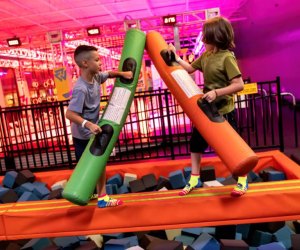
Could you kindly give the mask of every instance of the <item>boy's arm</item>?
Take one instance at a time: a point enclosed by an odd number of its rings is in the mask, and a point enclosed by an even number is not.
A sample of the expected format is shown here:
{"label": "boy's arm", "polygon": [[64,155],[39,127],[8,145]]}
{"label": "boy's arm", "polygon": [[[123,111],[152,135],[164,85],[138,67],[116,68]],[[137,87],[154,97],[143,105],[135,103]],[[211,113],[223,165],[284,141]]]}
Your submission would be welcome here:
{"label": "boy's arm", "polygon": [[122,77],[128,79],[132,79],[133,75],[132,71],[108,71],[109,77],[110,78]]}
{"label": "boy's arm", "polygon": [[196,71],[196,69],[187,62],[181,59],[176,53],[176,49],[173,44],[170,43],[168,46],[168,49],[169,51],[174,53],[175,54],[175,58],[176,62],[180,65],[190,74]]}
{"label": "boy's arm", "polygon": [[70,120],[70,121],[80,125],[90,130],[92,132],[90,133],[96,134],[100,133],[102,131],[100,127],[98,125],[84,119],[77,113],[68,109],[67,108],[66,114],[66,118]]}

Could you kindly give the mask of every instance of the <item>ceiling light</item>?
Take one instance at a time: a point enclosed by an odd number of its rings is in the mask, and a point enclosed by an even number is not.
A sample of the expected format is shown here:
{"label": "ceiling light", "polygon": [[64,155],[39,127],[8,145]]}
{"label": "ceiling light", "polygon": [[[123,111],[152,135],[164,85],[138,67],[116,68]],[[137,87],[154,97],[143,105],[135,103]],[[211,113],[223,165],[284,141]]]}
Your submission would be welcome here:
{"label": "ceiling light", "polygon": [[89,27],[91,28],[87,28],[87,32],[89,36],[101,35],[100,34],[100,29],[97,27]]}
{"label": "ceiling light", "polygon": [[20,46],[21,46],[21,43],[20,38],[16,37],[15,38],[11,38],[7,39],[7,43],[9,47]]}
{"label": "ceiling light", "polygon": [[47,34],[49,42],[52,43],[59,43],[63,40],[62,31],[60,30],[52,30],[54,31],[49,31]]}
{"label": "ceiling light", "polygon": [[130,29],[140,29],[141,25],[140,27],[140,20],[125,20],[124,23],[124,27],[125,31],[129,30]]}
{"label": "ceiling light", "polygon": [[205,10],[205,16],[206,20],[212,18],[216,16],[220,16],[220,8],[213,8]]}

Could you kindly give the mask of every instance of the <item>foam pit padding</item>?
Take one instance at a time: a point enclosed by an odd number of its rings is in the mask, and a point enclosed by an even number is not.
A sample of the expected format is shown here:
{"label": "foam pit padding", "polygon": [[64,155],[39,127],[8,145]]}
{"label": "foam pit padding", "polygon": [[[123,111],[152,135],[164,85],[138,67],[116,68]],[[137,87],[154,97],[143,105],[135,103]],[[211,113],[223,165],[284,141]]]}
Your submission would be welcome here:
{"label": "foam pit padding", "polygon": [[292,250],[293,249],[300,249],[300,234],[295,234],[291,235]]}
{"label": "foam pit padding", "polygon": [[186,185],[186,181],[182,172],[182,170],[176,170],[178,171],[174,171],[170,173],[168,177],[169,177],[170,182],[173,189],[177,189],[182,188]]}
{"label": "foam pit padding", "polygon": [[110,239],[110,240],[106,242],[104,246],[104,250],[124,250],[130,247],[130,241],[127,239]]}
{"label": "foam pit padding", "polygon": [[57,246],[56,246],[52,245],[54,246],[49,246],[43,249],[44,250],[61,250],[61,248]]}
{"label": "foam pit padding", "polygon": [[119,188],[118,193],[120,194],[124,194],[129,193],[129,190],[127,185],[123,185]]}
{"label": "foam pit padding", "polygon": [[36,239],[32,239],[24,245],[21,249],[22,250],[28,250],[43,249],[47,247],[52,245],[51,241],[47,238],[38,238]]}
{"label": "foam pit padding", "polygon": [[220,250],[220,245],[219,243],[215,238],[210,235],[206,233],[202,233],[194,242],[192,245],[189,245],[193,248],[191,249],[204,250]]}
{"label": "foam pit padding", "polygon": [[[261,180],[261,179],[258,174],[252,171],[250,171],[247,176],[248,178],[248,182],[252,182],[250,183],[255,182],[260,182]],[[259,181],[255,181],[258,179],[259,179]]]}
{"label": "foam pit padding", "polygon": [[48,199],[50,200],[55,199],[61,199],[62,197],[62,193],[63,189],[61,188],[57,189],[56,189],[50,192],[49,195]]}
{"label": "foam pit padding", "polygon": [[191,174],[192,168],[190,167],[184,167],[183,171],[185,179],[189,178]]}
{"label": "foam pit padding", "polygon": [[250,229],[250,224],[239,224],[241,225],[237,225],[236,232],[241,233],[242,235],[242,239],[247,239],[249,235]]}
{"label": "foam pit padding", "polygon": [[142,180],[147,191],[151,191],[155,190],[157,186],[157,182],[156,178],[154,174],[148,174],[143,176],[142,176],[141,180]]}
{"label": "foam pit padding", "polygon": [[175,239],[173,240],[177,241],[182,242],[184,246],[189,245],[191,245],[195,240],[195,238],[190,236],[182,235],[175,237]]}
{"label": "foam pit padding", "polygon": [[0,186],[0,197],[6,193],[7,191],[8,193],[9,188],[4,187]]}
{"label": "foam pit padding", "polygon": [[234,177],[230,176],[229,176],[225,178],[226,179],[221,182],[224,186],[230,185],[234,185],[238,182],[237,181]]}
{"label": "foam pit padding", "polygon": [[216,227],[216,231],[215,235],[217,239],[235,239],[236,231],[236,225],[225,225],[223,226],[218,226]]}
{"label": "foam pit padding", "polygon": [[285,226],[285,221],[281,221],[277,222],[271,222],[267,223],[267,231],[271,233],[274,233]]}
{"label": "foam pit padding", "polygon": [[223,184],[216,180],[211,180],[213,181],[207,181],[203,183],[203,187],[218,187],[225,186]]}
{"label": "foam pit padding", "polygon": [[202,182],[211,181],[216,179],[215,170],[214,166],[205,166],[200,169],[200,177]]}
{"label": "foam pit padding", "polygon": [[164,240],[157,237],[152,236],[148,234],[144,234],[140,239],[139,241],[139,245],[144,249],[148,249],[148,248],[151,243],[151,242],[156,241],[162,241]]}
{"label": "foam pit padding", "polygon": [[168,190],[172,189],[171,183],[170,183],[169,179],[163,176],[160,176],[158,180],[158,181],[157,185],[156,190],[161,190],[159,189],[166,188]]}
{"label": "foam pit padding", "polygon": [[0,198],[0,203],[13,203],[17,201],[18,200],[18,196],[16,192],[14,190],[10,189],[8,191],[3,194]]}
{"label": "foam pit padding", "polygon": [[27,170],[21,170],[18,174],[16,178],[16,184],[19,185],[20,185],[26,182],[31,182],[31,183],[35,181],[35,176],[31,171],[26,169]]}
{"label": "foam pit padding", "polygon": [[294,234],[295,234],[288,226],[284,226],[273,234],[273,236],[278,242],[282,242],[287,249],[290,249],[292,245],[291,240],[291,235]]}
{"label": "foam pit padding", "polygon": [[117,174],[111,177],[107,180],[107,184],[116,184],[119,188],[122,184],[122,178],[120,174]]}
{"label": "foam pit padding", "polygon": [[62,181],[58,181],[51,186],[51,190],[53,191],[59,189],[64,189],[67,183],[67,180],[60,180]]}
{"label": "foam pit padding", "polygon": [[286,250],[285,246],[280,242],[273,242],[271,243],[265,244],[257,247],[257,250]]}
{"label": "foam pit padding", "polygon": [[245,241],[241,240],[222,239],[220,239],[221,250],[248,250],[249,248],[249,246]]}
{"label": "foam pit padding", "polygon": [[176,237],[181,235],[181,229],[171,229],[169,230],[165,230],[167,237],[168,240],[174,240],[175,238]]}
{"label": "foam pit padding", "polygon": [[295,229],[296,234],[300,234],[300,222],[298,219],[297,221],[293,221],[293,225]]}
{"label": "foam pit padding", "polygon": [[252,240],[251,245],[256,246],[258,246],[268,244],[272,242],[272,234],[268,232],[264,232],[262,231],[256,230],[253,235],[253,236]]}
{"label": "foam pit padding", "polygon": [[7,247],[6,246],[6,250],[20,250],[21,249],[20,245],[19,245],[15,243],[9,243]]}
{"label": "foam pit padding", "polygon": [[91,241],[87,241],[82,243],[80,243],[82,244],[78,247],[73,250],[99,250],[99,249],[95,243],[96,242]]}
{"label": "foam pit padding", "polygon": [[80,241],[78,237],[72,236],[68,237],[58,237],[53,239],[53,242],[58,246],[62,248],[67,248],[67,247],[71,249],[73,248],[73,249],[79,246],[80,245]]}
{"label": "foam pit padding", "polygon": [[275,170],[271,170],[267,172],[268,174],[268,181],[278,181],[285,180],[286,178],[284,172]]}
{"label": "foam pit padding", "polygon": [[[210,227],[222,225],[245,224],[249,223],[254,224],[269,221],[291,221],[300,219],[300,167],[286,156],[277,151],[259,152],[260,160],[254,172],[258,172],[271,164],[279,170],[283,170],[289,180],[264,183],[251,183],[247,194],[237,199],[233,199],[230,195],[233,186],[202,188],[195,189],[191,194],[182,197],[178,195],[178,190],[171,190],[163,192],[153,192],[118,195],[112,196],[123,200],[124,205],[109,209],[99,209],[96,205],[97,200],[91,200],[89,204],[85,207],[78,206],[69,202],[65,199],[55,200],[32,201],[21,203],[0,204],[0,240],[9,240],[64,236],[126,232],[132,232],[190,227]],[[123,164],[111,166],[107,169],[107,178],[119,172],[123,177],[123,173],[135,172],[139,177],[152,172],[156,177],[163,176],[168,176],[168,173],[178,170],[182,170],[190,161],[190,159],[179,159],[181,160],[157,161],[141,163]],[[70,176],[71,170],[56,171],[35,173],[37,181],[46,182],[48,187],[59,180],[66,179]],[[202,161],[203,165],[215,165],[217,176],[229,176],[229,171],[218,157],[204,157]],[[128,220],[128,214],[134,214],[134,220]],[[47,219],[47,223],[40,223]],[[4,179],[0,176],[0,182]]]}
{"label": "foam pit padding", "polygon": [[110,234],[105,234],[101,235],[103,236],[103,242],[106,242],[112,239],[120,239],[124,238],[124,233],[114,233]]}
{"label": "foam pit padding", "polygon": [[129,186],[130,190],[132,193],[145,192],[146,190],[146,189],[142,180],[138,179],[137,180],[131,181],[129,182]]}
{"label": "foam pit padding", "polygon": [[132,247],[125,249],[127,250],[145,250],[139,246],[134,246]]}
{"label": "foam pit padding", "polygon": [[33,191],[34,194],[41,199],[46,196],[50,194],[50,190],[45,186],[41,185],[39,186],[33,185],[34,188]]}
{"label": "foam pit padding", "polygon": [[20,197],[18,200],[18,202],[25,201],[37,201],[41,199],[35,195],[35,194],[31,192],[25,191]]}
{"label": "foam pit padding", "polygon": [[132,173],[125,173],[124,176],[123,184],[129,186],[129,182],[135,180],[137,180],[137,175]]}
{"label": "foam pit padding", "polygon": [[148,250],[179,250],[183,250],[183,244],[182,242],[174,241],[162,240],[158,240],[160,241],[152,241],[149,245],[147,249]]}
{"label": "foam pit padding", "polygon": [[137,246],[138,244],[138,238],[135,234],[134,236],[125,237],[122,239],[126,239],[130,241],[129,242],[130,247]]}
{"label": "foam pit padding", "polygon": [[10,171],[6,173],[3,180],[3,186],[8,188],[12,188],[16,187],[15,184],[16,178],[18,174],[16,171]]}

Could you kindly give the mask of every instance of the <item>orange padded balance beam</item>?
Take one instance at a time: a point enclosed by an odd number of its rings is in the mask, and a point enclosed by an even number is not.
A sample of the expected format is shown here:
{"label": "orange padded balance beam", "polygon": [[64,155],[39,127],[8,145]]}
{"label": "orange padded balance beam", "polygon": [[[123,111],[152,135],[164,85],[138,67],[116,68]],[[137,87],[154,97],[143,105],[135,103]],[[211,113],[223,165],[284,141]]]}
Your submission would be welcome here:
{"label": "orange padded balance beam", "polygon": [[[300,169],[298,165],[278,151],[259,153],[259,161],[255,169],[256,173],[269,166],[285,172],[290,180],[284,181],[251,184],[247,194],[239,198],[229,197],[233,186],[229,186],[209,188],[200,188],[195,190],[190,194],[184,197],[178,196],[178,190],[118,195],[124,202],[123,206],[102,209],[96,208],[96,200],[92,201],[85,207],[75,205],[63,199],[59,200],[13,203],[0,205],[0,240],[12,240],[45,237],[51,237],[139,231],[222,225],[252,223],[300,219],[300,208],[299,204],[300,194]],[[135,173],[140,177],[149,173],[154,173],[157,178],[161,175],[168,176],[169,172],[181,169],[189,164],[189,160],[160,161],[138,164],[132,164],[109,166],[107,170],[108,178],[117,173]],[[36,173],[37,179],[41,181],[48,180],[52,184],[56,181],[70,177],[71,170],[66,171],[59,171]],[[218,157],[204,157],[203,165],[215,165],[217,177],[226,176],[229,172]]]}
{"label": "orange padded balance beam", "polygon": [[157,31],[150,31],[146,37],[146,49],[149,55],[160,75],[171,92],[197,129],[209,144],[213,147],[215,151],[224,162],[226,166],[230,169],[231,173],[237,176],[246,174],[255,167],[259,158],[239,135],[221,115],[215,116],[210,119],[197,104],[197,100],[202,97],[202,92],[189,75],[180,65],[169,58],[167,50],[168,46],[162,36]]}

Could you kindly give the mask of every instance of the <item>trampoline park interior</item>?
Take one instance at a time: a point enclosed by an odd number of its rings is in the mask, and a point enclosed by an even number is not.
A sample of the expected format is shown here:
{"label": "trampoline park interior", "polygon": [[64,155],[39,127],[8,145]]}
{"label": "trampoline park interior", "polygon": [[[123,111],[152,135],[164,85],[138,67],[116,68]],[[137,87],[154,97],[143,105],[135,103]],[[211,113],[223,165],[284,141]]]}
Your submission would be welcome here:
{"label": "trampoline park interior", "polygon": [[[298,1],[272,0],[263,2],[256,0],[174,0],[63,0],[10,0],[2,2],[0,10],[0,145],[0,249],[104,249],[195,250],[226,249],[230,250],[255,249],[300,249],[300,158],[298,130],[300,89],[298,85],[299,57],[295,56],[300,47],[300,28],[297,18],[300,8]],[[166,43],[173,43],[182,59],[190,63],[204,51],[201,35],[204,21],[220,14],[231,20],[235,33],[235,54],[245,82],[245,89],[235,95],[236,117],[239,135],[245,144],[258,158],[258,162],[248,175],[249,188],[246,194],[238,198],[231,197],[230,193],[236,181],[227,165],[228,157],[234,159],[243,158],[242,148],[233,149],[232,140],[225,134],[220,146],[233,153],[224,159],[222,150],[214,149],[214,142],[204,154],[201,165],[201,180],[204,186],[195,189],[186,196],[178,196],[178,190],[184,187],[191,173],[189,142],[193,126],[196,118],[188,111],[189,104],[180,103],[182,97],[171,94],[172,86],[163,81],[163,74],[169,74],[168,64],[164,70],[156,68],[159,55],[153,53]],[[81,44],[96,46],[102,61],[102,70],[117,70],[125,55],[137,54],[136,40],[130,43],[128,37],[136,32],[143,34],[148,45],[142,50],[141,69],[135,76],[136,82],[131,105],[107,160],[103,163],[106,168],[107,181],[106,190],[109,195],[122,199],[124,203],[119,207],[101,209],[96,207],[96,200],[92,199],[85,205],[81,206],[62,198],[62,192],[77,165],[69,121],[65,115],[72,92],[72,88],[79,75],[79,70],[74,61],[73,54],[76,47]],[[117,79],[108,79],[101,87],[100,118],[105,113]],[[203,88],[203,75],[196,71],[191,77],[199,88]],[[163,42],[156,44],[156,39],[149,41],[155,36],[160,36]],[[125,53],[125,47],[130,49]]]}

